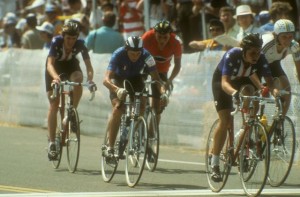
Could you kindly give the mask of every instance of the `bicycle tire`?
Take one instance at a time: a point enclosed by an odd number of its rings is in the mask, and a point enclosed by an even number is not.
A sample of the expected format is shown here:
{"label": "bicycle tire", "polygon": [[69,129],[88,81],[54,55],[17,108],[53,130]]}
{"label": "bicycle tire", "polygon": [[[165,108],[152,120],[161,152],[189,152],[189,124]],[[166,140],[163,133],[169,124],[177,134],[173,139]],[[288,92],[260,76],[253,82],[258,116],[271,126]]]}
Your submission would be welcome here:
{"label": "bicycle tire", "polygon": [[[284,117],[283,125],[280,125],[281,130],[284,138],[280,139],[281,141],[281,145],[277,140],[274,132],[272,132],[272,135],[270,145],[271,146],[270,151],[270,163],[268,181],[271,186],[276,187],[277,187],[283,184],[287,178],[289,174],[293,164],[296,145],[296,137],[294,125],[291,119],[287,116]],[[273,128],[276,129],[276,126]]]}
{"label": "bicycle tire", "polygon": [[155,171],[158,162],[159,150],[160,139],[159,136],[159,127],[157,121],[156,115],[154,111],[150,109],[146,115],[146,119],[148,127],[148,132],[152,131],[152,135],[149,135],[148,142],[148,147],[146,163],[148,170],[152,172]]}
{"label": "bicycle tire", "polygon": [[60,106],[58,109],[57,117],[57,121],[56,134],[55,140],[57,155],[57,160],[53,160],[52,163],[52,164],[55,169],[59,168],[62,156],[63,147],[62,144],[62,138],[61,133],[63,130],[62,120],[63,122],[62,110]]}
{"label": "bicycle tire", "polygon": [[79,158],[80,146],[80,129],[79,118],[77,110],[74,108],[69,109],[71,110],[68,114],[70,115],[68,119],[68,129],[66,138],[67,154],[68,167],[69,171],[73,173],[76,171],[78,163]]}
{"label": "bicycle tire", "polygon": [[146,159],[147,154],[146,152],[148,146],[147,125],[145,120],[144,117],[140,116],[137,120],[132,120],[131,124],[130,129],[127,148],[126,151],[126,166],[125,170],[126,178],[127,185],[130,187],[134,187],[139,181],[142,175]]}
{"label": "bicycle tire", "polygon": [[[106,158],[102,153],[101,164],[101,171],[102,177],[104,182],[110,182],[113,178],[116,172],[118,165],[118,161],[117,159],[116,165],[114,165],[110,163],[106,160]],[[106,151],[108,146],[109,146],[109,132],[107,128],[104,140],[102,147],[102,152],[104,151]],[[118,150],[118,143],[115,143],[115,147],[114,150]],[[116,139],[119,139],[118,135]]]}
{"label": "bicycle tire", "polygon": [[240,163],[239,167],[240,179],[242,183],[243,189],[247,196],[259,196],[265,186],[268,175],[269,163],[270,159],[269,150],[269,142],[265,128],[260,122],[256,122],[252,125],[251,125],[242,142],[240,153],[239,158],[240,156]]}
{"label": "bicycle tire", "polygon": [[211,178],[212,171],[211,166],[211,151],[213,147],[213,139],[216,127],[218,125],[219,119],[216,119],[212,125],[212,126],[208,135],[206,147],[205,162],[207,179],[211,190],[214,192],[219,192],[222,190],[226,183],[231,170],[231,158],[229,150],[229,140],[228,131],[227,134],[226,140],[220,155],[220,170],[222,178],[222,182],[214,182]]}

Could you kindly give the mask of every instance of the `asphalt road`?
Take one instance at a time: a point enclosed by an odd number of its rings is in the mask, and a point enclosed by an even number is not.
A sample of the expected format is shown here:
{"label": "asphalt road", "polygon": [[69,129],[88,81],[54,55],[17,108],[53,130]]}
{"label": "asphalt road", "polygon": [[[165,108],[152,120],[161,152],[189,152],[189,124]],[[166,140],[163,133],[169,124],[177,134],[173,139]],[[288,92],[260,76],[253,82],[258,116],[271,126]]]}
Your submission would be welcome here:
{"label": "asphalt road", "polygon": [[[244,195],[238,175],[235,170],[223,190],[219,193],[214,193],[210,191],[207,183],[205,171],[203,151],[191,149],[181,146],[161,146],[160,157],[156,172],[145,171],[138,185],[134,188],[129,188],[126,183],[124,171],[124,162],[120,163],[117,173],[110,183],[105,183],[102,179],[100,161],[101,155],[100,146],[102,143],[102,139],[101,135],[95,137],[87,136],[82,136],[81,141],[81,148],[78,169],[75,173],[68,172],[66,158],[66,152],[63,153],[63,158],[59,169],[54,169],[48,160],[46,151],[47,141],[47,133],[45,129],[39,128],[8,126],[0,126],[0,197],[17,196],[116,196],[244,196]],[[300,169],[299,162],[293,166],[291,174],[284,185],[279,188],[272,188],[266,186],[262,196],[300,196]]]}

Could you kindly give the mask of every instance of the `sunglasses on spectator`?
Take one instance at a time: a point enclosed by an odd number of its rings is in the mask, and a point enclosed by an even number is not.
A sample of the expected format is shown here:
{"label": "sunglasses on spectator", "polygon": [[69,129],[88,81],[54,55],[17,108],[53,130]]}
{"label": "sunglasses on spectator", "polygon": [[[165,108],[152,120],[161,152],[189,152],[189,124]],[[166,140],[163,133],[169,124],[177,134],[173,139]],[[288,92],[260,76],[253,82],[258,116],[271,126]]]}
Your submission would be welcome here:
{"label": "sunglasses on spectator", "polygon": [[217,31],[218,32],[222,30],[220,27],[210,27],[209,30],[210,32]]}

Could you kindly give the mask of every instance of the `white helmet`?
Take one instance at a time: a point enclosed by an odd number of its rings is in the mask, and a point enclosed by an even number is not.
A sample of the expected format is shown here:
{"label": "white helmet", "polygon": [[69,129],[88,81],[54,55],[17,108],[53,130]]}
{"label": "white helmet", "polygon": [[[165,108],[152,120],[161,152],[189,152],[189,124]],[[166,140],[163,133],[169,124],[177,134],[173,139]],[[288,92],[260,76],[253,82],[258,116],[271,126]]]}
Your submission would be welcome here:
{"label": "white helmet", "polygon": [[274,25],[274,31],[276,35],[277,33],[277,35],[281,33],[291,32],[295,32],[295,27],[292,21],[285,19],[281,19],[277,21],[276,21]]}

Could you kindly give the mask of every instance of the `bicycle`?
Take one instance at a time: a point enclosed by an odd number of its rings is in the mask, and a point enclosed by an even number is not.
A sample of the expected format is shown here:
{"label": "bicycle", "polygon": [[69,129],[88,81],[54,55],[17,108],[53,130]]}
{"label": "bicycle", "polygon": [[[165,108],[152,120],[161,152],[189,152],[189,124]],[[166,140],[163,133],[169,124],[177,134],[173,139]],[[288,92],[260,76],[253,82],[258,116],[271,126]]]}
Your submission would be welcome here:
{"label": "bicycle", "polygon": [[115,143],[114,150],[114,158],[107,158],[104,153],[107,149],[109,145],[109,134],[107,129],[102,147],[102,161],[101,159],[102,166],[101,168],[103,180],[106,182],[110,182],[115,174],[123,150],[125,150],[126,159],[126,163],[125,172],[127,185],[130,187],[134,187],[139,181],[142,175],[147,155],[148,139],[147,123],[144,117],[140,114],[141,102],[142,98],[146,96],[145,92],[144,94],[145,89],[141,92],[134,92],[133,88],[128,80],[124,80],[124,87],[127,91],[127,92],[124,104],[125,108],[124,112],[121,118],[121,122],[117,138],[118,139]]}
{"label": "bicycle", "polygon": [[[265,128],[259,120],[255,113],[254,102],[268,101],[272,99],[255,96],[244,96],[240,95],[240,103],[237,104],[235,111],[231,112],[231,126],[227,130],[227,134],[224,146],[220,154],[220,169],[222,181],[218,182],[214,182],[211,178],[212,171],[211,166],[212,149],[215,130],[219,120],[217,119],[213,124],[209,133],[206,148],[206,153],[205,158],[207,179],[210,187],[213,192],[220,192],[226,184],[229,175],[233,166],[238,166],[239,174],[243,189],[247,196],[259,196],[263,189],[268,176],[269,160],[269,142]],[[236,146],[234,142],[234,123],[233,116],[237,114],[239,111],[242,117],[242,127],[236,141]],[[243,108],[245,101],[249,102],[248,111]]]}
{"label": "bicycle", "polygon": [[[270,143],[270,161],[268,181],[271,186],[277,187],[283,184],[287,178],[290,172],[293,163],[296,145],[296,139],[295,128],[293,122],[290,117],[282,115],[282,105],[281,96],[288,94],[294,94],[285,90],[281,90],[278,96],[275,96],[274,105],[275,103],[275,112],[272,118],[273,121],[268,131],[268,135]],[[265,105],[263,103],[261,110],[261,115],[264,114]]]}
{"label": "bicycle", "polygon": [[[63,147],[66,147],[67,151],[68,170],[73,173],[76,171],[78,163],[80,148],[80,125],[81,121],[79,121],[79,117],[77,109],[73,105],[73,86],[83,86],[87,87],[91,90],[91,94],[90,102],[94,99],[96,88],[96,84],[73,82],[66,80],[61,82],[58,84],[53,84],[53,94],[51,95],[51,99],[55,99],[58,95],[60,100],[59,103],[57,118],[57,124],[55,141],[57,154],[57,160],[53,160],[52,163],[53,166],[56,170],[59,166],[61,161]],[[68,86],[67,90],[66,91],[65,86]]]}

